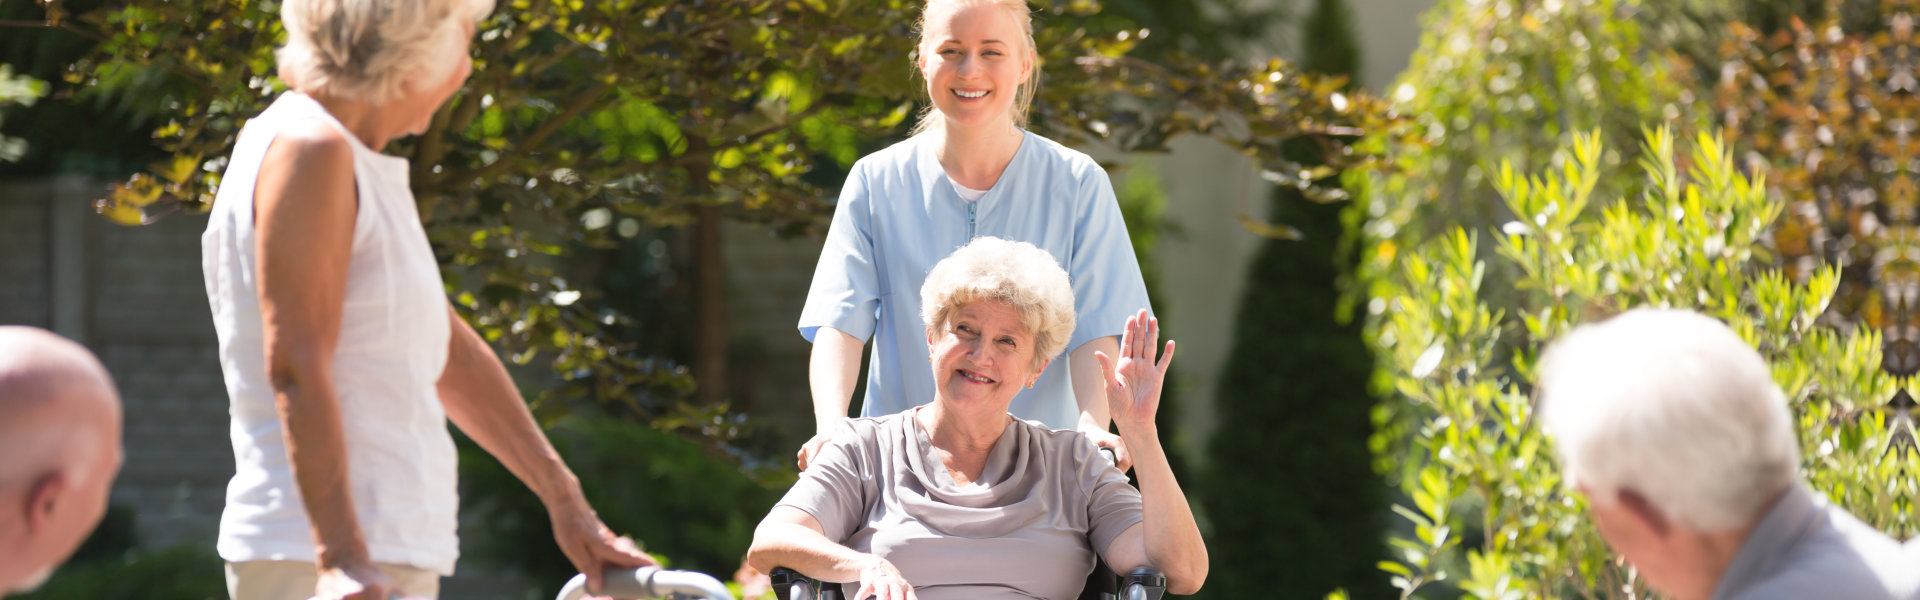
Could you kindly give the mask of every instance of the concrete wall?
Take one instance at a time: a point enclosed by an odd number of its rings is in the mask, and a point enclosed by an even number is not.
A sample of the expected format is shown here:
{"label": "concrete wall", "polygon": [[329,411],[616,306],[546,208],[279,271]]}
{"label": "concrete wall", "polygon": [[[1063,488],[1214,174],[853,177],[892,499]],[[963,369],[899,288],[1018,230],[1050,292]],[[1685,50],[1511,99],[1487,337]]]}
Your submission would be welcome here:
{"label": "concrete wall", "polygon": [[137,507],[142,542],[153,547],[187,543],[212,544],[233,460],[227,436],[227,400],[217,361],[215,341],[199,268],[198,236],[206,222],[205,216],[177,215],[145,227],[117,227],[92,214],[91,202],[105,193],[105,184],[75,179],[0,183],[0,282],[0,323],[46,327],[88,346],[112,373],[124,401],[126,462],[113,488],[113,503]]}
{"label": "concrete wall", "polygon": [[1422,17],[1436,4],[1436,0],[1346,0],[1359,30],[1357,38],[1363,48],[1361,81],[1366,88],[1384,94],[1390,94],[1388,87],[1408,65],[1411,54],[1417,48],[1423,28]]}

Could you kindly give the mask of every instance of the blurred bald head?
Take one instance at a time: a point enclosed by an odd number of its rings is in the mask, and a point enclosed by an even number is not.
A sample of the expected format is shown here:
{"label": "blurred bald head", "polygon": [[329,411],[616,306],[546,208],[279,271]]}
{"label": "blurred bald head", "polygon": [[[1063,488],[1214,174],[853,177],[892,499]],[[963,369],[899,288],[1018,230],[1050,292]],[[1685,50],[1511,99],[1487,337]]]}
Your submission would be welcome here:
{"label": "blurred bald head", "polygon": [[0,458],[0,557],[0,595],[33,589],[77,548],[104,514],[111,482],[121,463],[121,413],[119,397],[105,368],[86,348],[46,331],[30,327],[0,326]]}

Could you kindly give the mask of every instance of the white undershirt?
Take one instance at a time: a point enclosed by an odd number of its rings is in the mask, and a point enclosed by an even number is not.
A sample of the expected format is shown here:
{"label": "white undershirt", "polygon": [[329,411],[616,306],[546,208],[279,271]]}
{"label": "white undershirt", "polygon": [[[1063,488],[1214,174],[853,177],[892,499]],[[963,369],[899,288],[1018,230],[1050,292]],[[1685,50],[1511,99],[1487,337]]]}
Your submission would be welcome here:
{"label": "white undershirt", "polygon": [[976,202],[987,193],[987,190],[977,190],[966,187],[956,182],[952,182],[952,184],[958,194],[965,200],[969,202]]}

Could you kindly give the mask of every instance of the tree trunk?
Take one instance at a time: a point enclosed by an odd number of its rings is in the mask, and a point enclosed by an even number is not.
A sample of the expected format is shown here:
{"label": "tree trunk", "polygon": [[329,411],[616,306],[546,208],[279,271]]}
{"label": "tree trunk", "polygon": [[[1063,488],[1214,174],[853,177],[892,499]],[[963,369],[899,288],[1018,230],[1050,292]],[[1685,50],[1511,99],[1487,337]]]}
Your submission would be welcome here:
{"label": "tree trunk", "polygon": [[726,386],[728,333],[725,271],[722,253],[722,216],[718,206],[703,205],[694,209],[697,220],[694,230],[695,294],[695,377],[698,384],[696,398],[701,406],[712,406],[728,398]]}

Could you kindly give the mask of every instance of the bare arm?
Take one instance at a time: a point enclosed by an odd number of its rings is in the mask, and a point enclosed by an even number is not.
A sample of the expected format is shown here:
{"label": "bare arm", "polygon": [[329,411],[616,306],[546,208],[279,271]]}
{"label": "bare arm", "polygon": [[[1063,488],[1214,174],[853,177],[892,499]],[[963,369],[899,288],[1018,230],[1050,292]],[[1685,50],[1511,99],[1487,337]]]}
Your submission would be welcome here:
{"label": "bare arm", "polygon": [[1079,426],[1081,430],[1095,429],[1103,432],[1108,430],[1110,418],[1106,393],[1105,376],[1093,354],[1103,352],[1108,356],[1118,355],[1118,339],[1114,336],[1104,336],[1088,341],[1072,351],[1070,358],[1072,381],[1080,414]]}
{"label": "bare arm", "polygon": [[342,417],[333,378],[333,358],[340,329],[357,203],[350,143],[339,133],[319,125],[282,132],[266,153],[256,182],[254,204],[258,287],[267,369],[294,479],[312,529],[322,589],[339,596],[361,591],[372,597],[385,597],[384,578],[374,569],[356,515],[351,489]]}
{"label": "bare arm", "polygon": [[436,386],[450,420],[531,489],[549,507],[581,501],[580,482],[564,463],[533,418],[504,367],[479,335],[448,306],[451,334],[447,363]]}
{"label": "bare arm", "polygon": [[1095,356],[1099,352],[1111,357],[1118,355],[1119,342],[1117,336],[1104,336],[1088,341],[1070,353],[1070,376],[1080,414],[1076,428],[1088,436],[1097,446],[1112,449],[1118,466],[1124,474],[1131,467],[1133,459],[1124,439],[1109,432],[1110,419],[1105,376]]}
{"label": "bare arm", "polygon": [[882,598],[916,599],[911,586],[891,563],[877,556],[856,551],[829,539],[816,518],[805,511],[789,506],[776,506],[756,529],[747,557],[748,563],[760,571],[771,573],[776,567],[787,567],[816,580],[828,582],[861,582],[861,589],[853,597],[865,599],[873,592]]}
{"label": "bare arm", "polygon": [[809,361],[809,384],[816,423],[816,434],[799,451],[797,459],[799,469],[804,471],[820,448],[830,437],[836,425],[845,418],[858,377],[864,342],[853,336],[831,327],[820,327],[816,333]]}
{"label": "bare arm", "polygon": [[1126,334],[1121,341],[1118,361],[1102,353],[1098,358],[1109,379],[1107,391],[1119,431],[1136,454],[1134,468],[1142,496],[1143,521],[1112,541],[1105,555],[1117,572],[1148,564],[1162,570],[1168,578],[1168,591],[1183,596],[1199,591],[1210,567],[1207,552],[1188,502],[1173,473],[1158,436],[1154,421],[1165,373],[1174,352],[1174,343],[1167,342],[1165,354],[1156,362],[1158,335],[1157,321],[1142,311],[1129,320]]}
{"label": "bare arm", "polygon": [[845,418],[858,377],[864,342],[853,336],[831,327],[821,327],[816,334],[809,362],[809,383],[816,422],[816,434],[828,434],[839,421]]}
{"label": "bare arm", "polygon": [[776,506],[757,527],[747,557],[749,564],[765,573],[784,566],[821,581],[844,582],[857,580],[864,565],[876,557],[850,549],[827,538],[817,519],[805,511],[789,506]]}
{"label": "bare arm", "polygon": [[1139,481],[1142,498],[1143,521],[1119,535],[1109,546],[1106,556],[1116,572],[1124,573],[1138,566],[1152,565],[1164,571],[1169,579],[1169,591],[1178,595],[1189,595],[1198,591],[1206,576],[1209,564],[1207,552],[1186,498],[1173,474],[1163,448],[1154,434],[1130,435],[1123,431],[1135,453],[1134,472]]}
{"label": "bare arm", "polygon": [[618,537],[602,523],[583,496],[578,479],[565,464],[533,418],[502,363],[483,339],[448,305],[451,333],[447,364],[436,386],[449,419],[537,494],[547,508],[560,549],[588,579],[588,589],[599,590],[605,568],[631,568],[654,564],[653,560],[637,551],[630,541]]}

